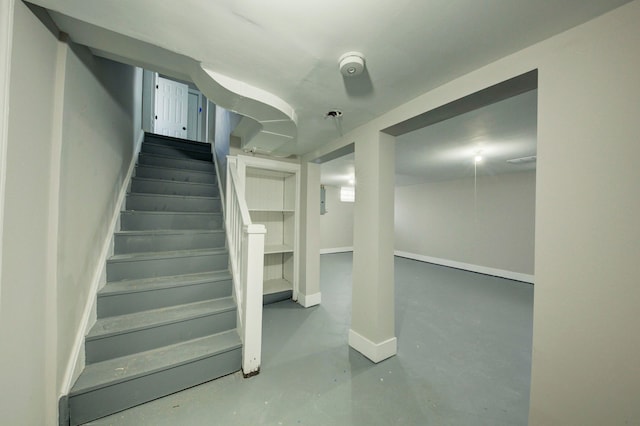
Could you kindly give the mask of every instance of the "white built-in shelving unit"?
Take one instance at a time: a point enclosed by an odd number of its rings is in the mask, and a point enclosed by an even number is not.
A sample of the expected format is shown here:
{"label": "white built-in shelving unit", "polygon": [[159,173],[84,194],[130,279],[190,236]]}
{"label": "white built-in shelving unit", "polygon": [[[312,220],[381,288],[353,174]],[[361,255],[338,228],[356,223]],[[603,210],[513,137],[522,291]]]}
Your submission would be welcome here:
{"label": "white built-in shelving unit", "polygon": [[297,282],[298,270],[299,176],[299,164],[245,156],[238,156],[239,175],[243,176],[245,195],[252,222],[262,224],[266,227],[264,254],[264,269],[263,274],[265,295],[291,291],[293,299],[297,300],[298,286]]}

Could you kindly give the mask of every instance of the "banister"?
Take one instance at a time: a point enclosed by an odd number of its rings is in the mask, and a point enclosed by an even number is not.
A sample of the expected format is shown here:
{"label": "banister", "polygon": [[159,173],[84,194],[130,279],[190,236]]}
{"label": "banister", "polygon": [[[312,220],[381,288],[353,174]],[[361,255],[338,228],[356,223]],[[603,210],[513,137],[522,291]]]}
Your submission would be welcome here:
{"label": "banister", "polygon": [[265,225],[252,223],[242,187],[239,183],[236,158],[228,157],[227,162],[226,198],[225,221],[234,289],[234,295],[238,308],[238,332],[243,343],[242,369],[245,377],[249,377],[259,373],[261,358],[263,279],[264,253],[264,237],[266,230]]}

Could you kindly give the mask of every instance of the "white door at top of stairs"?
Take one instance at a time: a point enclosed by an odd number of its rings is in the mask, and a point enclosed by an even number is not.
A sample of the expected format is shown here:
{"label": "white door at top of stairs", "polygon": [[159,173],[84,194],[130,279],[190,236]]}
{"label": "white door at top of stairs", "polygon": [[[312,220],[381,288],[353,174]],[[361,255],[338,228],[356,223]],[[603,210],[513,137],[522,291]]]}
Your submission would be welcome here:
{"label": "white door at top of stairs", "polygon": [[188,107],[188,85],[170,80],[161,77],[157,77],[156,84],[154,132],[158,134],[180,138],[187,138]]}

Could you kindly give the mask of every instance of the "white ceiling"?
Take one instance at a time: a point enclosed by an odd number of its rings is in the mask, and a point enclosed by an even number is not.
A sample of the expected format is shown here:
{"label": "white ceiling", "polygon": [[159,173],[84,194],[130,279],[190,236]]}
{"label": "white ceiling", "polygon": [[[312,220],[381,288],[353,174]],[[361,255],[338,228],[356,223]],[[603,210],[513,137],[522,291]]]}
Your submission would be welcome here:
{"label": "white ceiling", "polygon": [[353,186],[350,182],[351,180],[355,180],[355,173],[354,154],[352,153],[321,164],[321,176],[320,180],[322,185],[341,186]]}
{"label": "white ceiling", "polygon": [[[527,92],[397,137],[395,148],[396,185],[403,185],[442,181],[474,176],[475,171],[479,175],[492,175],[525,171],[535,169],[535,162],[515,165],[509,163],[505,160],[536,155],[537,90]],[[354,175],[354,154],[349,154],[321,165],[321,182],[326,185],[342,186],[347,184]],[[483,159],[474,171],[474,159],[479,151]]]}
{"label": "white ceiling", "polygon": [[[630,0],[485,0],[349,0],[300,1],[226,0],[183,0],[179,1],[129,0],[91,1],[81,0],[32,0],[33,3],[76,19],[55,19],[59,26],[75,40],[93,40],[86,32],[102,28],[179,54],[203,64],[210,75],[224,75],[262,90],[265,99],[277,99],[281,110],[293,111],[291,115],[297,123],[296,137],[279,149],[280,153],[299,154],[307,153],[336,138],[339,131],[331,120],[325,120],[324,115],[329,109],[338,108],[344,112],[340,131],[346,132],[431,89],[504,56],[579,24],[625,3]],[[347,80],[340,74],[337,62],[342,53],[354,50],[364,52],[368,71],[362,76]],[[93,37],[101,52],[117,51],[124,40]],[[88,23],[93,26],[81,28],[80,23]],[[154,64],[160,70],[163,64]]]}

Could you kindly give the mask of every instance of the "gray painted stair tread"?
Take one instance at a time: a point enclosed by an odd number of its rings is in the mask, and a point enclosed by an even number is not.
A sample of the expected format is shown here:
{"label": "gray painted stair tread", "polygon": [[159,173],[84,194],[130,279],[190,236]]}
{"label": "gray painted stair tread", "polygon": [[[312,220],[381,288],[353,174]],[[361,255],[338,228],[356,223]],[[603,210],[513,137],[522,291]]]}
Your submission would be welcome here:
{"label": "gray painted stair tread", "polygon": [[215,170],[204,171],[194,170],[190,170],[152,165],[138,164],[136,168],[136,174],[135,179],[145,178],[158,180],[168,182],[184,183],[189,182],[197,183],[214,184],[217,182],[217,178]]}
{"label": "gray painted stair tread", "polygon": [[140,152],[139,157],[151,157],[160,158],[177,162],[183,162],[204,163],[209,164],[214,167],[212,161],[206,160],[202,160],[190,158],[181,158],[168,155],[156,154],[157,153]]}
{"label": "gray painted stair tread", "polygon": [[232,297],[226,297],[217,299],[204,301],[169,307],[98,319],[86,337],[87,341],[98,338],[124,333],[135,330],[139,330],[166,324],[177,322],[188,319],[208,315],[215,313],[224,312],[235,309],[235,303]]}
{"label": "gray painted stair tread", "polygon": [[180,138],[164,135],[153,133],[145,133],[144,143],[153,143],[166,145],[170,146],[177,145],[181,145],[197,147],[210,151],[212,145],[207,142],[196,141],[188,139]]}
{"label": "gray painted stair tread", "polygon": [[169,143],[174,142],[186,144],[205,146],[211,146],[211,144],[207,142],[198,141],[189,139],[181,138],[150,132],[145,132],[144,140],[145,142],[151,140],[168,141]]}
{"label": "gray painted stair tread", "polygon": [[[176,185],[186,185],[199,186],[212,187],[217,188],[217,183],[210,183],[187,181],[179,181],[166,179],[162,179],[141,177],[133,177],[133,179],[137,181],[141,181],[157,183],[170,183]],[[207,172],[200,172],[196,171],[196,173],[202,173],[210,175],[215,175]],[[157,168],[172,170],[184,170],[182,169],[172,169],[157,167]],[[157,166],[146,166],[149,167],[155,167]]]}
{"label": "gray painted stair tread", "polygon": [[193,274],[189,274],[173,276],[164,276],[162,277],[120,281],[106,284],[99,292],[100,295],[108,295],[140,292],[165,288],[192,285],[201,283],[227,280],[231,280],[231,274],[227,270]]}
{"label": "gray painted stair tread", "polygon": [[181,230],[169,229],[167,230],[135,230],[121,231],[115,232],[115,235],[130,236],[158,236],[173,235],[208,234],[219,234],[224,233],[224,230],[216,229],[218,230]]}
{"label": "gray painted stair tread", "polygon": [[[222,224],[222,214],[219,212],[186,212],[164,211],[140,211],[126,210],[121,212],[121,217],[129,217],[131,220],[146,218],[146,220],[152,220],[152,218],[158,218],[164,226],[169,226],[169,228],[157,228],[160,229],[175,229],[173,230],[191,229],[195,230],[202,229],[209,229],[207,230],[219,229]],[[175,220],[179,220],[181,218],[187,222],[193,219],[208,220],[217,220],[221,221],[217,225],[204,227],[204,225],[199,223],[202,227],[196,225],[190,224],[194,228],[182,228],[173,226]],[[138,222],[131,227],[138,228],[143,228],[138,230],[145,230]],[[148,230],[156,230],[153,228],[149,228]],[[169,221],[168,224],[164,222]]]}
{"label": "gray painted stair tread", "polygon": [[[184,168],[164,166],[159,165],[147,164],[138,164],[138,167],[142,167],[152,169],[160,169],[168,171],[175,171],[192,173],[213,176],[216,174],[214,169],[208,171],[204,170],[193,170],[189,169],[185,170]],[[163,179],[157,179],[160,180],[165,180],[175,182],[190,182],[188,181],[178,181]],[[135,176],[134,178],[139,179],[151,179],[149,178],[144,178]],[[198,160],[191,160],[194,161],[200,161]],[[148,153],[144,155],[149,155]]]}
{"label": "gray painted stair tread", "polygon": [[160,198],[175,199],[179,199],[188,200],[186,199],[202,200],[219,201],[221,197],[199,196],[186,195],[168,194],[142,193],[137,192],[133,192],[126,195],[134,195],[138,197]]}
{"label": "gray painted stair tread", "polygon": [[134,261],[157,259],[164,259],[184,257],[223,254],[227,254],[227,249],[223,248],[217,248],[213,249],[203,249],[183,250],[159,252],[147,252],[123,254],[115,255],[109,258],[108,262],[112,263]]}
{"label": "gray painted stair tread", "polygon": [[146,211],[123,211],[121,214],[121,228],[124,230],[138,230],[179,229],[183,230],[190,229],[205,229],[210,230],[223,228],[223,219],[221,213],[193,212]]}
{"label": "gray painted stair tread", "polygon": [[149,138],[145,138],[142,145],[156,145],[164,147],[168,147],[183,150],[191,150],[200,152],[211,153],[212,144],[204,143],[193,141],[171,140],[158,138],[156,137]]}
{"label": "gray painted stair tread", "polygon": [[177,151],[190,152],[202,154],[211,154],[211,151],[204,150],[199,146],[192,146],[189,144],[177,145],[179,144],[169,144],[159,143],[153,140],[143,141],[143,147],[155,147],[162,148],[173,149]]}
{"label": "gray painted stair tread", "polygon": [[213,158],[212,153],[200,150],[186,149],[183,147],[168,146],[159,144],[147,143],[143,143],[141,149],[141,153],[149,153],[166,156],[178,159],[191,159],[211,162]]}
{"label": "gray painted stair tread", "polygon": [[164,347],[93,364],[87,365],[70,392],[71,396],[145,375],[208,357],[234,349],[238,348],[242,345],[236,330],[230,330],[218,334],[195,339]]}
{"label": "gray painted stair tread", "polygon": [[219,212],[186,212],[174,211],[176,212],[170,211],[137,211],[125,210],[120,213],[125,214],[131,214],[129,215],[137,214],[165,216],[168,215],[181,215],[188,216],[192,215],[213,216],[219,216],[222,214]]}

